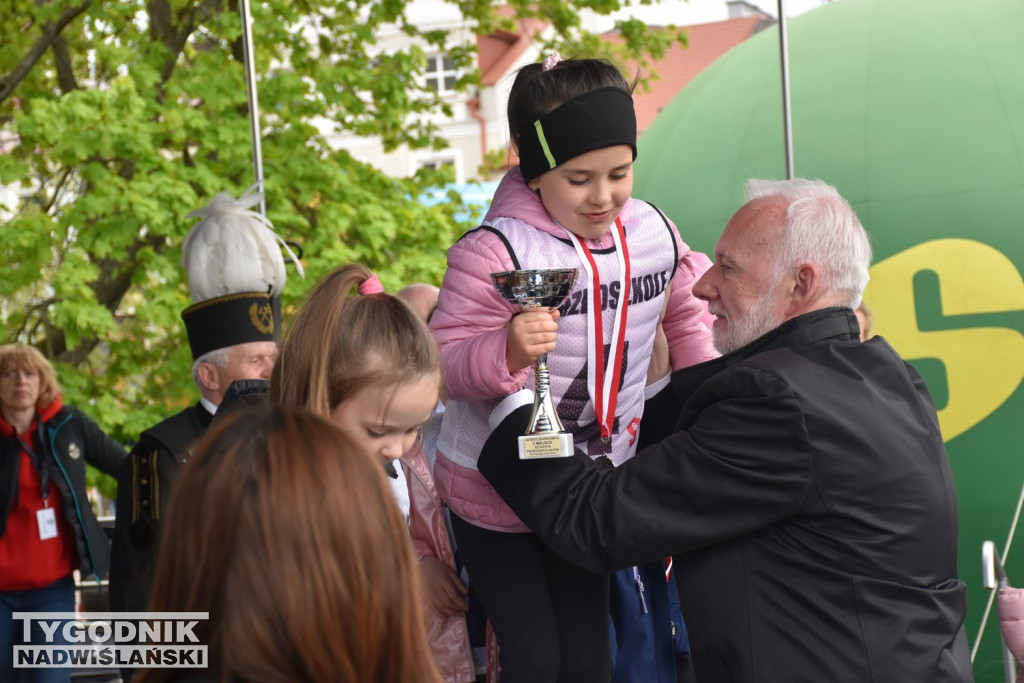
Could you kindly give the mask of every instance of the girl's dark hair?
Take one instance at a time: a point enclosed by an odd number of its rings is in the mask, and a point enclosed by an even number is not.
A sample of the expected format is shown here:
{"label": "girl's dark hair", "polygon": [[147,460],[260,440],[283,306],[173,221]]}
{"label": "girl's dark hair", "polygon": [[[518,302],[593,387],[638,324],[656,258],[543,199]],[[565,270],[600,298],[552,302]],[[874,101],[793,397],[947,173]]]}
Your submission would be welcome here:
{"label": "girl's dark hair", "polygon": [[[154,611],[209,612],[209,618],[196,626],[194,633],[208,648],[208,662],[215,676],[224,681],[372,681],[384,683],[441,683],[432,661],[420,606],[418,570],[406,527],[378,461],[369,457],[332,422],[293,406],[260,405],[236,409],[213,424],[195,446],[176,481],[161,544],[151,604]],[[174,669],[143,670],[139,683],[158,683],[176,678]]]}
{"label": "girl's dark hair", "polygon": [[533,130],[535,121],[562,104],[585,93],[605,87],[617,87],[631,94],[637,82],[628,83],[618,68],[606,59],[581,59],[571,58],[559,62],[545,72],[542,63],[529,64],[520,68],[510,91],[507,109],[511,141],[514,149],[518,152],[519,140],[529,131]]}
{"label": "girl's dark hair", "polygon": [[367,386],[397,386],[433,374],[440,374],[440,360],[436,343],[422,318],[402,299],[384,292],[363,296],[356,293],[358,285],[372,276],[371,271],[359,263],[338,268],[319,281],[310,292],[287,332],[270,379],[269,398],[272,403],[300,405],[327,417],[342,403]]}

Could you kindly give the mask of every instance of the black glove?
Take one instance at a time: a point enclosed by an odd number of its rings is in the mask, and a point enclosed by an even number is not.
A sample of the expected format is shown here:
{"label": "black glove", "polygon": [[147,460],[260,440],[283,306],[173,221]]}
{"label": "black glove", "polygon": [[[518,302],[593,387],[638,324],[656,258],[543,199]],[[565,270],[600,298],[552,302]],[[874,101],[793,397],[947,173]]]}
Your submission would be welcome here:
{"label": "black glove", "polygon": [[612,464],[604,457],[604,463],[596,463],[588,456],[577,449],[572,457],[519,459],[518,437],[526,433],[532,413],[533,405],[523,405],[511,412],[493,431],[483,446],[478,463],[478,469],[520,519],[545,543],[571,561],[591,571],[606,571],[602,563],[592,561],[592,548],[575,545],[579,538],[574,528],[575,515],[586,513],[585,495],[580,495],[578,487],[588,488],[598,478],[615,473],[599,471]]}
{"label": "black glove", "polygon": [[[572,457],[519,459],[518,437],[526,434],[532,415],[532,403],[515,409],[494,429],[483,446],[477,465],[479,470],[523,521],[529,525],[528,519],[524,517],[537,501],[551,497],[562,497],[565,493],[564,484],[595,465],[591,458],[578,449]],[[597,463],[597,469],[604,469],[603,464],[611,469],[611,464],[606,457],[604,463]]]}
{"label": "black glove", "polygon": [[226,390],[216,413],[213,419],[221,419],[235,409],[253,405],[258,405],[266,402],[268,395],[268,381],[261,379],[240,379],[232,382]]}

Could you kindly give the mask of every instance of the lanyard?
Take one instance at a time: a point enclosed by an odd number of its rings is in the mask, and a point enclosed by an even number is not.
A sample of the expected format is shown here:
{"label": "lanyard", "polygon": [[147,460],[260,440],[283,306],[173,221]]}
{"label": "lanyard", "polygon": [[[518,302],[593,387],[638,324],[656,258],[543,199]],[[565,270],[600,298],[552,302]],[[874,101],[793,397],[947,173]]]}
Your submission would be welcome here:
{"label": "lanyard", "polygon": [[28,454],[33,465],[35,466],[41,482],[41,495],[45,505],[48,500],[49,494],[49,477],[44,464],[29,444],[19,435],[15,433],[15,437],[24,451]]}
{"label": "lanyard", "polygon": [[630,264],[624,229],[620,219],[616,218],[615,229],[611,231],[621,274],[622,287],[619,306],[616,311],[606,372],[604,353],[604,336],[600,279],[596,263],[590,250],[576,235],[566,230],[583,264],[589,282],[592,299],[588,312],[588,391],[593,400],[602,438],[606,446],[610,441],[614,425],[616,402],[620,383],[628,306],[630,298]]}

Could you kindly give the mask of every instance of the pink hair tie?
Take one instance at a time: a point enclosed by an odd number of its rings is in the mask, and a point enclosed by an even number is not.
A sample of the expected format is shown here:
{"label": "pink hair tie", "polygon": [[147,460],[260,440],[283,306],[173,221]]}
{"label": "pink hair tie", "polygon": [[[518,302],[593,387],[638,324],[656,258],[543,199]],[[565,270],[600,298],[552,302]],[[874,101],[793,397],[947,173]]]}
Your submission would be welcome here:
{"label": "pink hair tie", "polygon": [[545,72],[551,69],[563,60],[557,52],[552,52],[546,58],[543,63],[542,71]]}
{"label": "pink hair tie", "polygon": [[372,273],[369,278],[368,278],[358,285],[358,293],[363,296],[366,296],[383,293],[384,291],[383,287],[378,278],[377,275]]}

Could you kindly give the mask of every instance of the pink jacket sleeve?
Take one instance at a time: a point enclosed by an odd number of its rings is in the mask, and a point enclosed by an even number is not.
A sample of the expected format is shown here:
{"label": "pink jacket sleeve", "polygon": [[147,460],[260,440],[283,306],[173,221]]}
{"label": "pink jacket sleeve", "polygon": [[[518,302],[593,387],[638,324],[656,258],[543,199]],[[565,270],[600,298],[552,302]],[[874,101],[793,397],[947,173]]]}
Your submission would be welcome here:
{"label": "pink jacket sleeve", "polygon": [[670,288],[669,299],[663,322],[663,327],[669,346],[671,368],[675,370],[715,358],[719,355],[713,346],[708,321],[714,319],[708,313],[704,302],[693,295],[693,285],[711,264],[706,256],[698,252],[691,252],[688,246],[682,242],[673,224],[673,235],[677,242],[680,258]]}
{"label": "pink jacket sleeve", "polygon": [[[694,267],[695,283],[712,265],[712,261],[705,253],[691,250],[689,253]],[[716,317],[708,311],[708,306],[707,301],[699,300],[704,310],[703,320],[706,327],[711,330]]]}
{"label": "pink jacket sleeve", "polygon": [[522,388],[531,372],[529,367],[510,374],[506,362],[507,323],[518,309],[499,295],[492,284],[489,274],[515,268],[504,244],[495,234],[486,230],[478,230],[465,236],[449,249],[447,256],[448,267],[443,280],[437,307],[429,323],[440,348],[443,380],[448,398],[466,401],[504,397]]}
{"label": "pink jacket sleeve", "polygon": [[[998,611],[1002,636],[1006,646],[1018,661],[1024,664],[1024,590],[1018,588],[1006,587],[999,590],[998,597]],[[1018,677],[1019,682],[1022,677]]]}

